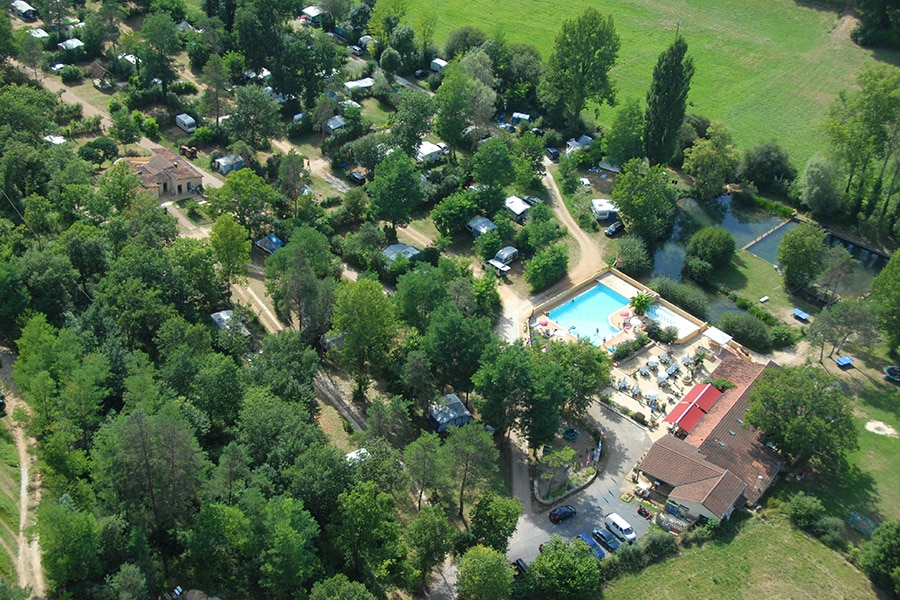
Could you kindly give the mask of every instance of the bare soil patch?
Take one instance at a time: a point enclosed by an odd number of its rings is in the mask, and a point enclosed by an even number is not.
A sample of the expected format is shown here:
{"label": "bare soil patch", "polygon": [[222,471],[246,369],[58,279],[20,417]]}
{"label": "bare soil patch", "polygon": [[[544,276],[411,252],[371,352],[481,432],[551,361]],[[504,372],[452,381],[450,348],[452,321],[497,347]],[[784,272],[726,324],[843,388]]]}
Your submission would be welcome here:
{"label": "bare soil patch", "polygon": [[895,428],[881,421],[875,420],[870,420],[865,425],[866,430],[876,434],[891,437],[898,437],[898,433]]}

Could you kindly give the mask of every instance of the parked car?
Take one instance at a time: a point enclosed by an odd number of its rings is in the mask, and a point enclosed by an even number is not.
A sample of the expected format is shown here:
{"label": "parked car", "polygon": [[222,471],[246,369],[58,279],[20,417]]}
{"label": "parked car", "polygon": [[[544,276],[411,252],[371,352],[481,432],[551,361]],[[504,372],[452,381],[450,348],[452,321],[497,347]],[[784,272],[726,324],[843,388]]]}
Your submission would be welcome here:
{"label": "parked car", "polygon": [[516,129],[515,126],[509,123],[501,123],[497,125],[500,129],[509,133],[516,133]]}
{"label": "parked car", "polygon": [[545,150],[548,157],[554,162],[558,162],[560,155],[559,151],[556,148],[548,147]]}
{"label": "parked car", "polygon": [[574,517],[577,513],[576,509],[571,504],[557,507],[550,511],[549,516],[550,521],[557,523],[568,519]]}
{"label": "parked car", "polygon": [[527,565],[522,558],[518,558],[511,564],[517,569],[517,575],[524,575],[527,570]]}
{"label": "parked car", "polygon": [[348,173],[348,179],[353,183],[358,185],[362,185],[366,183],[366,179],[363,174],[355,171]]}
{"label": "parked car", "polygon": [[527,196],[522,199],[531,206],[534,206],[538,204],[540,204],[544,201],[542,199],[534,196]]}
{"label": "parked car", "polygon": [[620,544],[617,538],[608,530],[600,527],[596,527],[593,529],[592,536],[596,541],[610,552],[614,552],[619,548]]}
{"label": "parked car", "polygon": [[543,137],[545,134],[544,130],[536,127],[530,130],[530,132],[536,136],[541,137]]}
{"label": "parked car", "polygon": [[575,540],[580,540],[585,543],[590,551],[596,558],[600,559],[604,558],[605,554],[596,541],[586,534],[583,533],[576,536]]}
{"label": "parked car", "polygon": [[608,237],[612,237],[624,229],[624,225],[622,221],[617,220],[605,230],[604,234]]}
{"label": "parked car", "polygon": [[631,544],[636,540],[636,534],[628,522],[616,513],[612,513],[605,518],[605,526],[610,531],[618,538]]}
{"label": "parked car", "polygon": [[359,46],[355,45],[351,45],[350,50],[351,54],[358,56],[361,56],[363,53],[363,49]]}
{"label": "parked car", "polygon": [[429,71],[424,69],[419,69],[415,71],[415,77],[419,79],[423,79],[429,76]]}

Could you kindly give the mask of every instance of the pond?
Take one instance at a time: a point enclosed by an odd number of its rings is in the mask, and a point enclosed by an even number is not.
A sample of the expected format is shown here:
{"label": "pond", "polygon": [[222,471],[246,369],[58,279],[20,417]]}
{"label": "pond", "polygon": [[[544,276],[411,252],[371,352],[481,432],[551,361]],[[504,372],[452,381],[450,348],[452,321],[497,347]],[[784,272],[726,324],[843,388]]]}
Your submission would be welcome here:
{"label": "pond", "polygon": [[718,225],[730,231],[734,237],[737,248],[742,248],[765,234],[786,220],[775,216],[752,205],[734,202],[730,195],[725,195],[705,205],[701,205],[692,199],[683,199],[678,202],[680,208],[671,237],[654,252],[654,275],[662,275],[680,281],[687,242],[694,233],[703,226]]}

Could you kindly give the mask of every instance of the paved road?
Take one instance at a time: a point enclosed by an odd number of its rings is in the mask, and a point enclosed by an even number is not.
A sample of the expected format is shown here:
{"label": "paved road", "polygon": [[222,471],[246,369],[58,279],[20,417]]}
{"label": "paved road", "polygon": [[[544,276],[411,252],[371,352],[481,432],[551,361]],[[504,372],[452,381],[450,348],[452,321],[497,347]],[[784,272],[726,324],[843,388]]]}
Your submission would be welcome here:
{"label": "paved road", "polygon": [[570,539],[580,533],[590,533],[594,526],[602,526],[606,514],[617,512],[630,523],[639,537],[647,533],[650,528],[650,523],[636,514],[637,505],[619,500],[622,493],[631,489],[629,476],[632,468],[651,445],[651,440],[644,429],[601,404],[595,402],[589,413],[605,427],[604,457],[601,461],[601,474],[586,488],[564,500],[559,504],[571,504],[578,510],[577,516],[560,524],[554,524],[547,519],[550,508],[534,502],[534,512],[525,511],[520,517],[517,529],[511,539],[507,557],[511,561],[521,557],[529,564],[537,556],[539,544],[548,540],[553,533]]}

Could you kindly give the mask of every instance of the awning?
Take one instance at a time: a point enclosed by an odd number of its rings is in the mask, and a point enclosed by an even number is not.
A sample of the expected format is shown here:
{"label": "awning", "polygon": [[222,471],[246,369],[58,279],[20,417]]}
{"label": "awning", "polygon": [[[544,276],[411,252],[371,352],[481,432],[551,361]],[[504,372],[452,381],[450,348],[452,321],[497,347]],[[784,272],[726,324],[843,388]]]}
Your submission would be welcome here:
{"label": "awning", "polygon": [[733,339],[730,335],[715,327],[711,327],[703,332],[703,336],[709,339],[714,343],[720,346],[725,346]]}

